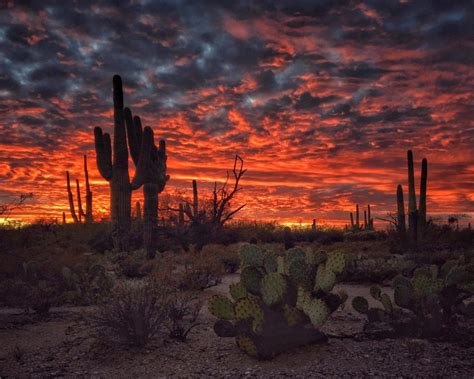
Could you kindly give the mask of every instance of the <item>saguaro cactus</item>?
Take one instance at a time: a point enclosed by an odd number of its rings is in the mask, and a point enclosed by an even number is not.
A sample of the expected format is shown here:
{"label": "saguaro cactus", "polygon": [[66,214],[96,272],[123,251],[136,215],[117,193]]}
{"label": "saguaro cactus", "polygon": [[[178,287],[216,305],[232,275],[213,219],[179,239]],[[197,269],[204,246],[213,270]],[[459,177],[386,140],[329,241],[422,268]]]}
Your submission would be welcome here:
{"label": "saguaro cactus", "polygon": [[356,208],[356,228],[359,229],[360,229],[360,223],[359,210],[359,206],[357,203]]}
{"label": "saguaro cactus", "polygon": [[129,243],[129,233],[131,221],[131,190],[130,179],[128,169],[128,154],[123,111],[123,98],[122,81],[119,75],[114,75],[113,80],[114,125],[114,137],[113,150],[112,152],[110,135],[107,133],[103,133],[101,127],[96,127],[94,130],[97,165],[102,177],[110,182],[110,207],[112,226],[112,234],[115,248],[124,251],[128,249]]}
{"label": "saguaro cactus", "polygon": [[350,218],[351,224],[351,228],[354,229],[354,219],[353,214],[354,213],[350,212]]}
{"label": "saguaro cactus", "polygon": [[79,220],[75,210],[73,194],[71,188],[70,182],[70,178],[69,171],[66,171],[67,188],[69,205],[71,216],[74,222],[78,224]]}
{"label": "saguaro cactus", "polygon": [[399,184],[397,187],[397,229],[400,234],[404,234],[406,230],[405,221],[405,214],[404,201],[402,185]]}
{"label": "saguaro cactus", "polygon": [[83,215],[85,218],[85,213],[83,209],[82,204],[80,188],[79,180],[77,178],[76,181],[76,188],[78,207],[78,214],[79,222],[82,223],[82,219]]}
{"label": "saguaro cactus", "polygon": [[413,153],[409,149],[407,153],[408,173],[409,200],[408,209],[408,213],[409,233],[412,240],[416,242],[417,236],[417,230],[418,214],[416,202],[415,184],[414,173]]}
{"label": "saguaro cactus", "polygon": [[84,155],[84,171],[86,190],[86,203],[85,222],[89,223],[93,222],[92,206],[93,197],[92,199],[92,194],[89,181],[89,178],[87,162],[87,157],[88,156]]}
{"label": "saguaro cactus", "polygon": [[364,208],[364,229],[368,229],[367,213],[367,212]]}
{"label": "saguaro cactus", "polygon": [[143,227],[143,239],[148,258],[153,258],[155,255],[155,248],[153,237],[155,231],[158,224],[158,194],[162,192],[169,178],[166,172],[166,146],[164,140],[160,140],[158,149],[154,142],[153,130],[149,127],[142,128],[141,121],[138,116],[133,117],[130,110],[126,107],[124,115],[127,128],[128,141],[132,159],[136,166],[136,171],[130,187],[134,190],[143,186],[144,198]]}
{"label": "saguaro cactus", "polygon": [[427,159],[423,157],[422,164],[422,168],[420,185],[420,189],[419,212],[419,228],[423,228],[426,223],[426,204],[427,182],[427,173],[428,175]]}
{"label": "saguaro cactus", "polygon": [[136,201],[135,206],[135,217],[137,220],[141,220],[142,218],[141,205],[139,201]]}

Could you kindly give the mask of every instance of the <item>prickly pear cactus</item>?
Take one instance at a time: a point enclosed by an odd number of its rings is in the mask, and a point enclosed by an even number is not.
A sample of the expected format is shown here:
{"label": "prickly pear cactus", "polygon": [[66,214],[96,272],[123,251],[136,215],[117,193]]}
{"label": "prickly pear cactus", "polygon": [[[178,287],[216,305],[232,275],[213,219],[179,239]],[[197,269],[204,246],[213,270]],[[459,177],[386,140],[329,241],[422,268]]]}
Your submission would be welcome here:
{"label": "prickly pear cactus", "polygon": [[318,252],[309,252],[297,247],[290,249],[283,255],[278,255],[270,251],[265,251],[257,245],[243,244],[240,249],[241,267],[240,282],[230,285],[229,290],[232,299],[222,296],[213,296],[209,301],[209,312],[219,319],[214,326],[216,333],[223,337],[235,337],[237,346],[248,355],[259,358],[270,358],[287,349],[304,344],[322,341],[325,337],[318,329],[324,324],[330,315],[334,311],[348,298],[345,294],[337,295],[331,293],[339,275],[344,271],[345,263],[344,255],[339,253],[329,254]]}
{"label": "prickly pear cactus", "polygon": [[416,269],[411,279],[398,274],[394,279],[392,285],[394,293],[393,300],[377,286],[371,286],[370,295],[376,300],[380,302],[383,308],[369,308],[367,300],[362,297],[353,298],[352,305],[355,310],[368,316],[369,323],[383,321],[393,326],[395,332],[401,331],[406,335],[426,337],[440,336],[454,326],[456,318],[451,317],[456,313],[470,317],[470,313],[467,308],[464,300],[472,296],[474,292],[468,288],[474,284],[474,276],[468,274],[469,265],[465,265],[461,260],[457,262],[448,261],[440,268],[436,266],[424,267]]}

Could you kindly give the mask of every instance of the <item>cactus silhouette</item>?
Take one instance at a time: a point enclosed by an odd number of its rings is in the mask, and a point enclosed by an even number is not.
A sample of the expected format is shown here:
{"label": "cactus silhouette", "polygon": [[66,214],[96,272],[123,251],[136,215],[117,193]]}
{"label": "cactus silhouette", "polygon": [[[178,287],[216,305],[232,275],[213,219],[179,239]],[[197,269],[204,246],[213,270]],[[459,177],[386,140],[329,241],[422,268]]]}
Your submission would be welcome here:
{"label": "cactus silhouette", "polygon": [[94,128],[96,157],[98,169],[103,178],[109,182],[110,186],[110,209],[112,225],[112,235],[115,248],[122,251],[127,251],[129,244],[129,235],[131,220],[131,186],[128,168],[128,154],[124,121],[122,80],[117,74],[113,78],[114,129],[113,144],[113,149],[112,151],[110,135],[108,133],[104,133],[100,127]]}
{"label": "cactus silhouette", "polygon": [[124,117],[127,128],[128,142],[131,155],[136,168],[135,174],[130,187],[135,190],[143,186],[144,199],[143,220],[143,239],[148,258],[153,258],[155,255],[155,248],[153,237],[155,231],[158,223],[158,194],[162,192],[169,178],[166,172],[167,168],[166,163],[167,158],[166,153],[166,145],[164,140],[160,140],[158,148],[156,147],[152,128],[148,127],[142,128],[141,120],[138,116],[132,117],[132,112],[127,107],[124,111]]}
{"label": "cactus silhouette", "polygon": [[141,220],[142,218],[141,205],[139,201],[136,201],[135,206],[135,217],[137,220]]}
{"label": "cactus silhouette", "polygon": [[403,235],[404,234],[406,230],[405,221],[405,212],[404,203],[403,190],[402,185],[399,184],[397,187],[397,229],[399,233]]}
{"label": "cactus silhouette", "polygon": [[75,210],[73,193],[72,192],[70,182],[70,176],[69,171],[66,171],[67,188],[69,205],[71,216],[74,222],[74,223],[78,223],[79,219],[77,215]]}
{"label": "cactus silhouette", "polygon": [[87,161],[87,157],[88,156],[84,155],[84,172],[86,188],[86,211],[84,215],[86,224],[87,223],[89,223],[93,222],[92,206],[93,197],[92,199],[92,194],[90,186],[88,170]]}
{"label": "cactus silhouette", "polygon": [[423,158],[422,163],[422,170],[420,184],[420,192],[419,207],[417,209],[415,188],[414,171],[413,154],[411,150],[408,150],[407,154],[408,168],[408,176],[409,196],[408,213],[409,235],[412,242],[416,242],[420,233],[422,232],[426,224],[426,209],[427,187],[428,163],[426,158]]}
{"label": "cactus silhouette", "polygon": [[428,175],[427,159],[423,157],[422,164],[422,168],[420,186],[419,212],[419,228],[422,229],[426,224],[426,204],[427,182],[427,173]]}
{"label": "cactus silhouette", "polygon": [[408,150],[407,154],[408,172],[408,185],[409,189],[408,208],[408,216],[409,230],[410,238],[415,241],[417,237],[417,223],[418,215],[416,201],[414,171],[413,154],[411,150]]}

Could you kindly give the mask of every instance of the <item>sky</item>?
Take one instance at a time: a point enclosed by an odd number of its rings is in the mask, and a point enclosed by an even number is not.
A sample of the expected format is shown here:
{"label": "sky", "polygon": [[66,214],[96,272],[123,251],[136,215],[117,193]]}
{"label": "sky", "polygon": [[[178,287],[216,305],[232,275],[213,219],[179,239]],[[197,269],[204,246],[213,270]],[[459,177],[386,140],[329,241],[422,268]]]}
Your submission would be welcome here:
{"label": "sky", "polygon": [[[414,150],[417,193],[423,156],[428,159],[428,215],[443,221],[450,214],[474,215],[474,22],[474,1],[372,0],[197,1],[193,0],[71,1],[28,1],[1,0],[0,11],[0,203],[10,202],[24,192],[33,192],[36,198],[11,217],[27,222],[40,218],[59,218],[68,208],[65,178],[66,169],[84,185],[82,158],[87,153],[96,215],[101,218],[108,214],[108,183],[99,175],[95,162],[93,127],[100,126],[112,134],[112,76],[117,73],[123,78],[125,104],[155,131],[155,138],[167,141],[169,181],[161,197],[192,194],[191,179],[198,179],[201,196],[206,197],[214,181],[223,181],[236,153],[243,157],[246,172],[234,205],[247,204],[239,219],[304,223],[316,218],[319,223],[343,225],[356,205],[370,204],[376,218],[396,210],[396,187],[400,182],[407,189],[406,150]],[[139,190],[132,195],[139,200]]]}

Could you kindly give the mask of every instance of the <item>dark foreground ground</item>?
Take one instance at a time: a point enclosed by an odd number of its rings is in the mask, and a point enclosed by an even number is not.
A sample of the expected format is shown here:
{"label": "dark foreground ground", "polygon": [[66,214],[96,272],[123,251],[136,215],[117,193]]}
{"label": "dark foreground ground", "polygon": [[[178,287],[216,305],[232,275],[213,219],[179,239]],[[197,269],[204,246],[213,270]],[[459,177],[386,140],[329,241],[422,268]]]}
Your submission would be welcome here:
{"label": "dark foreground ground", "polygon": [[[46,319],[40,320],[13,310],[2,310],[0,328],[0,377],[109,377],[113,378],[172,377],[226,377],[230,378],[243,377],[317,377],[417,377],[474,378],[474,346],[465,344],[406,339],[365,340],[355,337],[362,329],[363,319],[347,305],[345,309],[336,312],[324,329],[332,336],[327,344],[300,348],[281,355],[270,361],[257,361],[241,353],[235,345],[234,340],[216,337],[212,329],[213,319],[204,307],[201,316],[202,324],[191,332],[188,342],[180,343],[160,335],[144,350],[107,345],[96,338],[88,320],[93,307],[58,308]],[[228,277],[223,284],[204,292],[202,296],[206,298],[216,292],[224,292],[233,277]],[[367,290],[361,286],[344,286],[351,297]]]}

